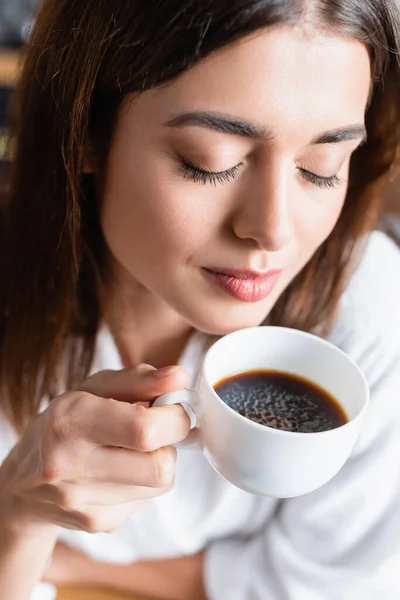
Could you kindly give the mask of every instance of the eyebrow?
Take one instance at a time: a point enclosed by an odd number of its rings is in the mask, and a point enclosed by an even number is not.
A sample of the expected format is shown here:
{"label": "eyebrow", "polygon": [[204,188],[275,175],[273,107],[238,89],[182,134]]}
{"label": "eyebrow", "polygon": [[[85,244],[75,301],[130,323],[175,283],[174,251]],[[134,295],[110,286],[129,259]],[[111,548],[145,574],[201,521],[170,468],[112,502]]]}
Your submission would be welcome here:
{"label": "eyebrow", "polygon": [[313,144],[328,144],[337,143],[359,139],[363,142],[365,142],[367,138],[367,131],[365,125],[361,124],[353,125],[348,127],[336,129],[336,130],[324,132],[311,142]]}
{"label": "eyebrow", "polygon": [[[203,111],[195,111],[181,114],[166,122],[166,126],[177,128],[191,126],[202,127],[211,130],[226,134],[249,138],[259,141],[273,141],[274,137],[272,129],[251,123],[222,113]],[[324,132],[319,135],[311,141],[311,144],[331,144],[358,139],[365,141],[367,137],[365,125],[361,124],[357,124]]]}
{"label": "eyebrow", "polygon": [[175,117],[166,123],[167,126],[175,127],[196,126],[213,130],[218,132],[265,141],[269,141],[273,139],[272,130],[221,113],[211,112],[200,111],[184,113]]}

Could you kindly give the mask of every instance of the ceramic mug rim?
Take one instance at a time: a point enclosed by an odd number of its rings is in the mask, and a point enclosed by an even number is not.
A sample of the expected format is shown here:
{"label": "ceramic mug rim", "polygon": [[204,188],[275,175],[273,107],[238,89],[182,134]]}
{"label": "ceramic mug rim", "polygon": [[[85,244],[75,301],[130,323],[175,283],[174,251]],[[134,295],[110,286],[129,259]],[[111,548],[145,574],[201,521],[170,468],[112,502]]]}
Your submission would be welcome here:
{"label": "ceramic mug rim", "polygon": [[[258,326],[235,331],[220,338],[211,346],[204,357],[201,376],[204,383],[214,399],[228,414],[237,419],[249,428],[259,432],[263,431],[273,435],[299,439],[331,437],[336,435],[355,425],[364,415],[367,409],[369,402],[369,386],[365,376],[360,368],[343,350],[326,340],[310,333],[290,328],[275,326]],[[364,397],[363,404],[355,416],[339,427],[320,432],[296,432],[277,429],[253,421],[237,412],[225,403],[216,392],[208,376],[208,365],[215,351],[226,342],[227,338],[251,335],[251,332],[259,332],[261,328],[277,331],[304,338],[312,339],[314,343],[319,343],[331,352],[341,355],[348,362],[349,362],[360,378],[363,387]],[[237,373],[230,374],[229,377],[242,372],[237,370]],[[284,372],[290,374],[290,370]]]}

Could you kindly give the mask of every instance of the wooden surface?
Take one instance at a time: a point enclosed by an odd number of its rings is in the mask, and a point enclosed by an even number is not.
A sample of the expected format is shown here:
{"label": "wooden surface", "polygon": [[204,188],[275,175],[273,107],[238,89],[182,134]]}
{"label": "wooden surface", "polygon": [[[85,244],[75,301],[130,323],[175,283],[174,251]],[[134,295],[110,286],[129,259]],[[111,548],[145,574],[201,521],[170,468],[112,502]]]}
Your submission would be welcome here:
{"label": "wooden surface", "polygon": [[20,57],[18,51],[5,50],[0,47],[0,87],[9,87],[13,85],[17,78],[20,68]]}
{"label": "wooden surface", "polygon": [[91,588],[76,588],[72,587],[70,588],[63,588],[58,590],[57,600],[144,600],[134,597],[121,594],[111,591],[99,590]]}

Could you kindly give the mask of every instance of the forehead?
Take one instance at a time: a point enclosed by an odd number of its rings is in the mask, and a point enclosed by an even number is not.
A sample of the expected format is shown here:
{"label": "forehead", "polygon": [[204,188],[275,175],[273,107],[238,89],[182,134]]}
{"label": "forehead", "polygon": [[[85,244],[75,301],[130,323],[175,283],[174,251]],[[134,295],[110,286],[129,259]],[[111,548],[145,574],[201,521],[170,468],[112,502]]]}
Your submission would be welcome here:
{"label": "forehead", "polygon": [[303,125],[317,132],[352,123],[362,122],[371,84],[370,63],[367,49],[359,42],[351,38],[305,31],[299,28],[284,26],[265,30],[226,47],[207,58],[166,86],[147,92],[146,105],[150,111],[153,107],[162,118],[190,110],[210,110],[228,113],[274,128],[278,134],[286,135],[288,126],[293,133],[293,125],[301,133]]}

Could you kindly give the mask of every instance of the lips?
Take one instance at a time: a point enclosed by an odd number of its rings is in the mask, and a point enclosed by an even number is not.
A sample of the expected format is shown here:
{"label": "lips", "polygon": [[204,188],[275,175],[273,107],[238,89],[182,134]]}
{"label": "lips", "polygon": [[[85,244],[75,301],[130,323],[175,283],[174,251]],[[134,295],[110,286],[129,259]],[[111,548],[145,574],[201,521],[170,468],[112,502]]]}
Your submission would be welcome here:
{"label": "lips", "polygon": [[252,303],[261,301],[268,297],[277,283],[282,272],[281,270],[270,270],[264,273],[248,270],[231,270],[216,268],[205,268],[204,271],[207,277],[222,290],[239,301]]}

